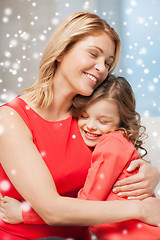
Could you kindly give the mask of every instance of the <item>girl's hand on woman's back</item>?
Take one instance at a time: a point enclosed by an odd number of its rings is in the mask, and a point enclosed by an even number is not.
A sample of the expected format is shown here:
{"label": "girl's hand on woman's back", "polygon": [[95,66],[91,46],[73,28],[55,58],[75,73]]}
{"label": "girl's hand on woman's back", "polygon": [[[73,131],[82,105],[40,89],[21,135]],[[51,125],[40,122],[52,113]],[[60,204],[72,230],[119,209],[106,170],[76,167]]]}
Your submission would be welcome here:
{"label": "girl's hand on woman's back", "polygon": [[23,222],[22,213],[22,203],[19,201],[13,198],[7,197],[8,196],[2,197],[1,195],[0,204],[0,216],[3,221],[7,223],[13,224],[17,224]]}

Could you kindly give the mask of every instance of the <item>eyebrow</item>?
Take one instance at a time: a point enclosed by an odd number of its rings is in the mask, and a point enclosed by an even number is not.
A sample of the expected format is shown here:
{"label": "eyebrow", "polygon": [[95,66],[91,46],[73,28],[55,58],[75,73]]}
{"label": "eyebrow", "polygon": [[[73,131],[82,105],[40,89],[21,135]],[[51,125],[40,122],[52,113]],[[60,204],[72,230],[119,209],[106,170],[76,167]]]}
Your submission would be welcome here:
{"label": "eyebrow", "polygon": [[112,119],[114,118],[110,115],[101,115],[98,117],[103,117],[111,119]]}
{"label": "eyebrow", "polygon": [[[101,53],[104,53],[104,51],[99,47],[95,45],[91,46],[88,47],[93,47],[98,49]],[[111,57],[114,61],[114,56],[109,56],[110,59]]]}

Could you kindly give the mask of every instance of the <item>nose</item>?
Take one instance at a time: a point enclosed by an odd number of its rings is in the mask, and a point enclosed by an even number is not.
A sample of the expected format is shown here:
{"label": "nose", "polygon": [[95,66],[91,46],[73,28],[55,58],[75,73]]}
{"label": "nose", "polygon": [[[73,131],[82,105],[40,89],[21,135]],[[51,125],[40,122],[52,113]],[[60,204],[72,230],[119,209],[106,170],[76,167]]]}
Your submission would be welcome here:
{"label": "nose", "polygon": [[106,67],[104,62],[102,61],[98,61],[100,62],[96,63],[95,67],[98,72],[104,73],[104,74],[108,72],[107,68]]}
{"label": "nose", "polygon": [[94,120],[89,120],[87,123],[87,129],[91,131],[96,130],[97,129],[96,124]]}

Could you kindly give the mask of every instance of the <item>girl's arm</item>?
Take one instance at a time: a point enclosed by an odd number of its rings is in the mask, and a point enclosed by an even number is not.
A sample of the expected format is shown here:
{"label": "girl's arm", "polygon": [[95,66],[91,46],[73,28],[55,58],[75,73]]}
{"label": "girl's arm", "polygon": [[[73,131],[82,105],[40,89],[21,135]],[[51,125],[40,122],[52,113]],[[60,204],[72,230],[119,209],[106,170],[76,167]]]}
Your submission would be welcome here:
{"label": "girl's arm", "polygon": [[[125,142],[125,139],[123,139],[123,135],[120,139],[117,136],[118,132],[114,132],[116,133],[107,134],[98,144],[93,152],[92,157],[92,161],[91,168],[89,169],[87,177],[83,188],[79,191],[78,196],[80,199],[95,200],[101,200],[101,201],[105,200],[112,189],[113,186],[118,177],[125,178],[130,176],[126,169],[132,159],[133,153],[136,153],[135,157],[138,157],[138,154],[134,150],[132,146]],[[136,171],[132,175],[138,172]]]}
{"label": "girl's arm", "polygon": [[111,222],[123,221],[134,218],[142,220],[152,224],[158,224],[160,221],[160,216],[156,213],[158,212],[157,208],[160,207],[160,203],[153,199],[151,204],[149,204],[150,208],[146,209],[146,203],[143,204],[137,200],[129,201],[100,202],[94,201],[87,201],[66,197],[61,197],[57,192],[55,184],[49,171],[41,156],[33,142],[31,134],[24,122],[16,112],[12,110],[13,114],[11,116],[9,107],[0,107],[0,124],[3,131],[0,135],[0,153],[1,151],[0,160],[2,165],[8,176],[17,190],[45,222],[50,225],[87,225],[85,226],[96,225]]}

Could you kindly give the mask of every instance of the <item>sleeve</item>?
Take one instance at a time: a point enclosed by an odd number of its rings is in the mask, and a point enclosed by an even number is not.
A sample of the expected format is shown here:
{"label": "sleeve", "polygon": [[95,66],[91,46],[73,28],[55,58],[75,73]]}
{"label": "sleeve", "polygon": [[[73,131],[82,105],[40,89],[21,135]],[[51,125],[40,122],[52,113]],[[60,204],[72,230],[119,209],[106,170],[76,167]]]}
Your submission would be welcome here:
{"label": "sleeve", "polygon": [[31,208],[30,207],[29,211],[24,211],[22,208],[22,212],[23,222],[26,224],[46,224],[42,218]]}
{"label": "sleeve", "polygon": [[116,138],[111,135],[111,137],[107,137],[103,139],[104,140],[99,143],[98,143],[92,155],[92,161],[91,168],[89,169],[87,177],[83,188],[79,191],[78,196],[78,198],[82,199],[93,200],[105,200],[105,199],[111,190],[113,185],[123,170],[128,165],[131,160],[132,152],[128,151],[127,147],[126,146],[123,142]]}

